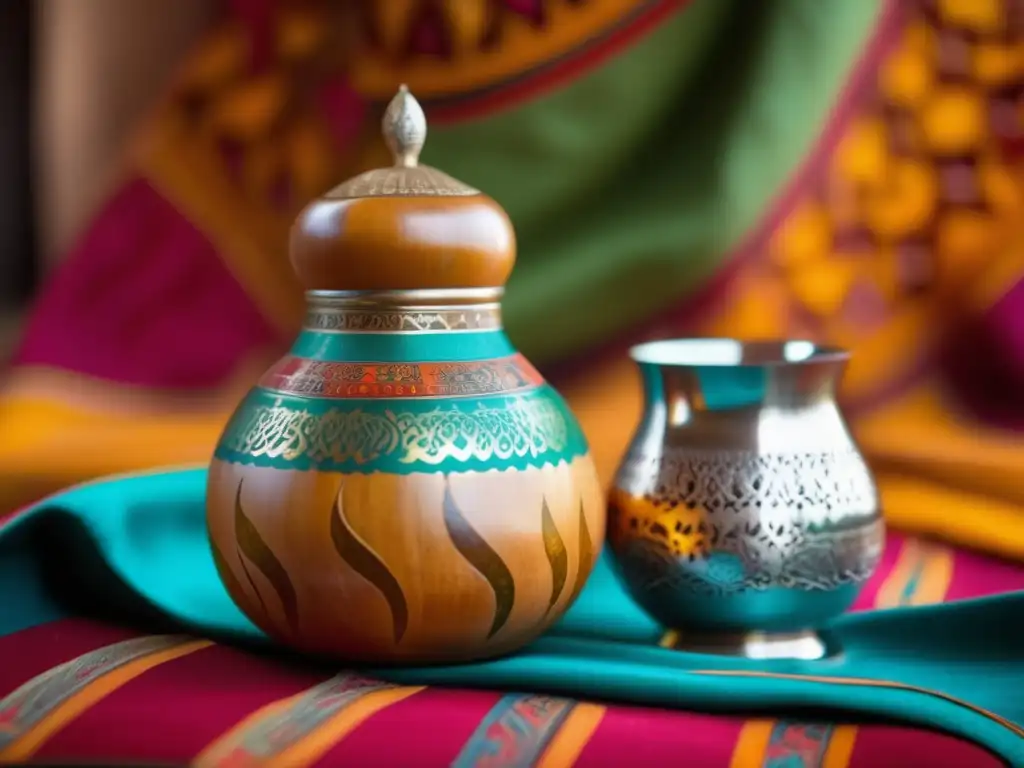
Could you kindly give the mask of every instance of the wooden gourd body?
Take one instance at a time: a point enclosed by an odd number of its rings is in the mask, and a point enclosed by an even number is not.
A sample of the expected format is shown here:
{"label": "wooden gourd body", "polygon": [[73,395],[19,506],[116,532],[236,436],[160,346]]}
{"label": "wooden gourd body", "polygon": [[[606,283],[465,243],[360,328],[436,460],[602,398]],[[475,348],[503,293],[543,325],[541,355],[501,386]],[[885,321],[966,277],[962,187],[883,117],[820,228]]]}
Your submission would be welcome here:
{"label": "wooden gourd body", "polygon": [[373,661],[465,659],[503,653],[531,640],[559,618],[579,592],[601,548],[605,525],[600,488],[582,433],[560,398],[510,346],[502,331],[394,334],[331,332],[306,329],[290,354],[268,373],[235,413],[216,451],[209,475],[208,524],[218,568],[232,598],[257,626],[283,642],[309,652]]}
{"label": "wooden gourd body", "polygon": [[455,196],[412,195],[338,199],[328,195],[305,210],[294,228],[290,256],[309,293],[307,323],[288,354],[269,371],[236,410],[216,449],[209,473],[207,523],[217,568],[233,600],[257,626],[276,639],[303,652],[354,661],[415,663],[470,660],[510,652],[538,636],[562,615],[582,589],[600,551],[605,527],[603,495],[581,430],[561,398],[511,345],[501,326],[498,300],[514,259],[514,237],[504,212],[489,198],[470,189]]}

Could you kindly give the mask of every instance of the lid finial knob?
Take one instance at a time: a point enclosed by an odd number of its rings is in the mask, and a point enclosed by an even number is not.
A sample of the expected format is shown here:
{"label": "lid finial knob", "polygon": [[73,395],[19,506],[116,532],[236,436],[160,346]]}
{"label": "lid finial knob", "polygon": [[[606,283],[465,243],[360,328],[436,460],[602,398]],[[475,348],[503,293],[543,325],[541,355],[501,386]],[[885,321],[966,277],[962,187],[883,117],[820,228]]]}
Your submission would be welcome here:
{"label": "lid finial knob", "polygon": [[395,160],[391,165],[369,169],[345,181],[307,205],[297,218],[290,235],[290,259],[301,284],[307,291],[409,291],[475,288],[496,289],[505,284],[515,262],[515,234],[509,216],[495,200],[443,172],[419,161],[428,130],[423,109],[404,84],[384,110],[381,122],[382,135]]}
{"label": "lid finial knob", "polygon": [[419,155],[425,142],[427,131],[427,125],[425,115],[419,103],[409,91],[406,85],[402,84],[386,109],[382,119],[382,130],[384,139],[392,153],[396,167],[412,168],[418,165]]}

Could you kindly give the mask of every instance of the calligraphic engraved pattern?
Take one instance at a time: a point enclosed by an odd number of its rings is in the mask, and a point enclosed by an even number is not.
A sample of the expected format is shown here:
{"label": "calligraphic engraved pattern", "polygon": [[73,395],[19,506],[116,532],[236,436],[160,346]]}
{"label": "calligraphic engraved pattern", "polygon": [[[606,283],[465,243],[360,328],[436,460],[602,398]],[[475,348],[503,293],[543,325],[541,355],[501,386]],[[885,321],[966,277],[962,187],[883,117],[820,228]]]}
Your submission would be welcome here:
{"label": "calligraphic engraved pattern", "polygon": [[716,594],[776,587],[827,590],[868,579],[877,566],[884,539],[884,528],[879,518],[877,491],[864,460],[856,450],[784,454],[668,449],[663,456],[630,455],[617,481],[627,500],[618,504],[613,534],[620,557],[626,558],[643,589],[666,586]]}
{"label": "calligraphic engraved pattern", "polygon": [[569,443],[569,429],[562,410],[553,402],[543,398],[510,398],[498,406],[479,405],[475,410],[465,411],[452,407],[440,407],[424,412],[389,410],[380,413],[361,410],[331,409],[321,414],[286,405],[278,398],[273,405],[259,405],[242,411],[240,420],[229,427],[223,445],[227,450],[253,458],[263,457],[290,461],[305,458],[314,462],[352,462],[364,464],[389,455],[404,463],[420,462],[433,465],[449,460],[502,460],[517,457],[540,457],[546,453],[564,451]]}
{"label": "calligraphic engraved pattern", "polygon": [[452,396],[490,394],[516,390],[539,383],[539,376],[531,376],[529,372],[513,362],[502,363],[491,365],[480,365],[473,363],[447,363],[437,366],[437,379],[436,390],[439,395]]}
{"label": "calligraphic engraved pattern", "polygon": [[425,332],[471,330],[496,330],[502,327],[500,308],[496,306],[491,308],[463,308],[441,309],[429,311],[417,310],[346,309],[313,307],[306,313],[305,329],[317,331],[360,332]]}

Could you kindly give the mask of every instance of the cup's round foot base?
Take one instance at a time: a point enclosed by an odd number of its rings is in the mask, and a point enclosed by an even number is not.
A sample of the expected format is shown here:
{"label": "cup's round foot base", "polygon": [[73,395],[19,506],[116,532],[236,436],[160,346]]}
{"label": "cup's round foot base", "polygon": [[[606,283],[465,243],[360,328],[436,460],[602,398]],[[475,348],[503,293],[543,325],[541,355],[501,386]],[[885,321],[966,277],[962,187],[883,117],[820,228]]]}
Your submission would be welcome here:
{"label": "cup's round foot base", "polygon": [[825,658],[829,653],[827,646],[818,634],[812,631],[784,633],[765,633],[761,632],[726,634],[693,633],[676,631],[668,635],[662,644],[666,647],[689,652],[729,656],[752,659],[788,659],[815,660]]}

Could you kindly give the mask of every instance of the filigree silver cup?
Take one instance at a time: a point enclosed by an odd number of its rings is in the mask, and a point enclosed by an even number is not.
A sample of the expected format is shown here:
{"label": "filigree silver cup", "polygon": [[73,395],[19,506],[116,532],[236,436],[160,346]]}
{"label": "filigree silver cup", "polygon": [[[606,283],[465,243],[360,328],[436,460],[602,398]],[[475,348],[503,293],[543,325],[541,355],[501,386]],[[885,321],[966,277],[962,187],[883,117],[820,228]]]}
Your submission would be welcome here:
{"label": "filigree silver cup", "polygon": [[638,604],[662,623],[677,630],[676,647],[760,658],[785,657],[818,658],[830,652],[817,632],[850,606],[880,560],[885,536],[875,483],[836,403],[836,388],[849,356],[846,352],[801,341],[747,343],[724,339],[655,341],[632,348],[631,355],[640,368],[645,394],[644,415],[616,476],[609,507],[609,542],[621,581]]}

